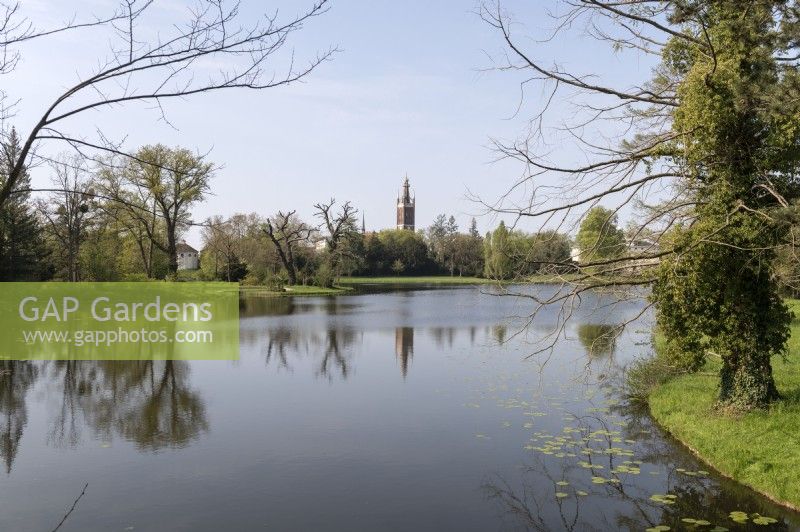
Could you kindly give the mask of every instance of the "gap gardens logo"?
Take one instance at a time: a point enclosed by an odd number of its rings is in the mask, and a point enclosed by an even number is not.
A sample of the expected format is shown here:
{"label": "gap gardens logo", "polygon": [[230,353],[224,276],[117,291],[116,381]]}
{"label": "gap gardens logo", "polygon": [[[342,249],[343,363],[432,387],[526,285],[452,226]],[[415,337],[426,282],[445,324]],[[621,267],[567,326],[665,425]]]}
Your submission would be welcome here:
{"label": "gap gardens logo", "polygon": [[105,360],[190,360],[239,359],[239,302],[238,285],[234,283],[153,283],[0,283],[0,324],[4,331],[0,339],[0,359]]}

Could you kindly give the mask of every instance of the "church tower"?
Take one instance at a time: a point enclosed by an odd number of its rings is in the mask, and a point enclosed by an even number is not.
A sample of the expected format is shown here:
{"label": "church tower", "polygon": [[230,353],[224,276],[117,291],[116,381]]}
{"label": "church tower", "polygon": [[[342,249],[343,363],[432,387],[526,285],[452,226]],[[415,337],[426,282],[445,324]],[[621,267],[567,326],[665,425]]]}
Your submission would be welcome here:
{"label": "church tower", "polygon": [[415,228],[415,197],[411,196],[409,180],[406,175],[400,195],[397,200],[397,229],[414,230]]}

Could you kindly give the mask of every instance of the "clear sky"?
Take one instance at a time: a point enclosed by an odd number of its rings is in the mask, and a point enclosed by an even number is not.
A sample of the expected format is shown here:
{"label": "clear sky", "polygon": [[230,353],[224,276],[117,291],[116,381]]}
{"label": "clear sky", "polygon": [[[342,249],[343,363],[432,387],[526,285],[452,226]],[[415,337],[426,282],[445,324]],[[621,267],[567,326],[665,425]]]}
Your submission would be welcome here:
{"label": "clear sky", "polygon": [[[314,203],[332,198],[351,201],[365,214],[367,229],[393,228],[395,195],[406,172],[417,195],[417,227],[427,226],[438,213],[455,214],[463,229],[482,208],[466,199],[468,189],[486,200],[495,200],[522,171],[516,163],[498,162],[489,145],[490,138],[514,138],[523,132],[526,120],[541,103],[543,93],[533,86],[521,111],[515,115],[520,98],[520,74],[484,70],[505,51],[499,34],[479,19],[474,0],[334,0],[329,12],[309,23],[289,44],[302,60],[334,45],[342,49],[332,61],[324,64],[301,84],[258,92],[245,90],[197,97],[167,105],[168,119],[177,129],[159,120],[159,113],[140,105],[88,115],[70,123],[70,129],[90,136],[96,127],[112,138],[125,138],[127,147],[159,142],[211,153],[208,158],[223,166],[212,183],[214,195],[193,210],[195,221],[211,215],[253,211],[264,215],[293,208],[310,220]],[[23,61],[16,72],[2,80],[12,99],[21,98],[14,124],[24,133],[56,94],[107,54],[109,34],[76,32],[23,46]],[[546,9],[560,9],[556,0],[509,0],[502,5],[521,23],[514,29],[536,58],[551,66],[555,62],[587,72],[597,72],[623,88],[646,77],[650,66],[632,56],[616,55],[586,37],[577,27],[570,36],[548,44],[535,43],[524,35],[541,35],[554,24],[545,14]],[[112,0],[24,0],[24,11],[42,28],[76,14],[78,20],[114,7]],[[243,15],[249,18],[269,6],[288,16],[305,8],[306,1],[243,0]],[[152,25],[181,20],[187,3],[177,0],[157,0]],[[562,163],[581,156],[577,151],[556,141],[549,149]],[[565,103],[554,108],[553,125],[572,111]],[[37,186],[48,183],[48,169],[40,168],[33,173]],[[482,231],[495,225],[496,217],[477,216]],[[43,148],[51,153],[65,147],[51,144]],[[188,241],[198,244],[199,236],[192,231]]]}

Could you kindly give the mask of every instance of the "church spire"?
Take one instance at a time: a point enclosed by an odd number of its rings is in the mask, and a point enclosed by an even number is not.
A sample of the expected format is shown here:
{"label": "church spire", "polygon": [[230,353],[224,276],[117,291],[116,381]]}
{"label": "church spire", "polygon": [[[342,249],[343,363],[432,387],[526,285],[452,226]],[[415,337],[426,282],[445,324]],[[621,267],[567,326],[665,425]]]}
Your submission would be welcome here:
{"label": "church spire", "polygon": [[407,173],[406,174],[404,180],[403,186],[403,190],[402,194],[401,199],[403,203],[407,204],[411,203],[410,185],[409,180]]}
{"label": "church spire", "polygon": [[403,229],[414,230],[415,226],[415,198],[412,197],[410,189],[410,182],[407,174],[406,173],[402,186],[402,190],[397,202],[397,229]]}

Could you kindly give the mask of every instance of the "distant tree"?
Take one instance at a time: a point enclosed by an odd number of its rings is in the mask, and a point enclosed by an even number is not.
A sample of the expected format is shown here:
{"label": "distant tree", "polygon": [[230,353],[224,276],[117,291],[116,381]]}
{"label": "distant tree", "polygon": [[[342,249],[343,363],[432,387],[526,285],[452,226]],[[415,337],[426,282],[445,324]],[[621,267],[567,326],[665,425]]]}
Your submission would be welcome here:
{"label": "distant tree", "polygon": [[617,225],[617,217],[615,212],[600,206],[596,206],[589,211],[581,223],[576,239],[580,252],[580,262],[585,263],[605,259],[612,259],[621,256],[625,249],[624,233]]}
{"label": "distant tree", "polygon": [[364,241],[364,273],[377,275],[388,272],[391,265],[387,252],[382,240],[376,232],[365,236]]}
{"label": "distant tree", "polygon": [[458,226],[455,219],[452,215],[448,218],[445,214],[440,214],[436,218],[433,224],[427,229],[426,233],[433,258],[438,266],[453,275],[455,270],[456,251],[456,237],[458,233]]}
{"label": "distant tree", "polygon": [[[30,177],[25,166],[6,203],[0,209],[0,280],[9,281],[26,281],[39,280],[48,275],[48,251],[44,240],[42,226],[30,202]],[[0,187],[5,183],[20,154],[21,146],[16,130],[12,128],[7,140],[1,143],[0,162]]]}
{"label": "distant tree", "polygon": [[488,244],[485,248],[486,252],[485,261],[486,276],[491,278],[502,279],[509,279],[514,275],[509,236],[510,234],[503,221],[501,221],[488,240]]}
{"label": "distant tree", "polygon": [[125,239],[123,246],[134,244],[141,269],[148,278],[157,278],[156,269],[160,266],[161,258],[166,256],[169,263],[169,256],[161,249],[156,246],[157,241],[166,241],[166,228],[163,220],[159,215],[159,209],[156,199],[148,187],[132,186],[126,176],[130,171],[129,163],[125,162],[119,167],[112,158],[100,166],[97,177],[97,185],[100,192],[106,199],[98,204],[108,218],[119,225]]}
{"label": "distant tree", "polygon": [[237,283],[247,275],[247,265],[239,258],[248,230],[248,221],[246,215],[236,214],[224,221],[220,215],[208,219],[202,230],[202,237],[204,246],[203,255],[203,261],[213,262],[213,278]]}
{"label": "distant tree", "polygon": [[525,242],[521,246],[524,250],[519,258],[521,263],[520,268],[525,270],[526,274],[534,274],[546,272],[551,273],[562,273],[565,269],[565,264],[570,261],[571,245],[569,238],[565,235],[553,230],[548,230],[530,235],[522,235],[518,237]]}
{"label": "distant tree", "polygon": [[87,227],[86,236],[80,250],[81,281],[118,281],[122,278],[120,264],[120,251],[123,247],[123,233],[115,222],[107,218],[97,206],[97,202],[92,203],[95,212],[92,217],[92,223]]}
{"label": "distant tree", "polygon": [[459,276],[466,274],[475,276],[482,275],[484,270],[484,264],[483,239],[479,236],[475,236],[471,234],[456,234],[453,243],[453,270],[458,272]]}
{"label": "distant tree", "polygon": [[[432,267],[429,257],[428,247],[423,236],[419,233],[407,230],[383,230],[378,233],[378,237],[381,241],[385,254],[385,264],[390,266],[392,273],[405,275],[426,273],[430,271]],[[402,271],[397,270],[398,263],[403,265]]]}
{"label": "distant tree", "polygon": [[[139,221],[139,227],[145,231],[153,244],[169,256],[169,271],[174,274],[178,268],[177,247],[179,232],[189,220],[189,210],[192,205],[203,200],[210,188],[209,183],[214,173],[214,166],[189,150],[178,148],[173,149],[159,144],[143,147],[136,153],[136,158],[128,161],[123,168],[121,176],[122,186],[116,190],[121,195],[114,200],[127,206],[127,212]],[[152,200],[165,230],[161,235],[154,224],[150,209],[135,201],[146,198]]]}
{"label": "distant tree", "polygon": [[405,265],[404,264],[400,259],[396,259],[392,264],[391,271],[396,275],[400,275],[404,273],[406,269]]}
{"label": "distant tree", "polygon": [[477,227],[477,223],[475,218],[473,217],[471,220],[469,232],[468,235],[474,238],[480,238],[480,234]]}
{"label": "distant tree", "polygon": [[262,231],[274,245],[282,264],[287,272],[289,285],[296,285],[298,280],[297,255],[296,251],[298,247],[308,243],[309,239],[316,229],[299,220],[296,216],[296,211],[285,212],[280,211],[263,223]]}
{"label": "distant tree", "polygon": [[356,240],[361,237],[357,225],[357,211],[349,202],[345,202],[341,207],[338,212],[334,212],[335,199],[332,198],[328,203],[318,203],[314,205],[316,211],[315,216],[321,219],[324,235],[326,259],[331,273],[334,277],[341,274],[346,262],[351,262],[355,257],[353,253]]}
{"label": "distant tree", "polygon": [[54,191],[46,201],[40,201],[39,209],[47,221],[48,232],[56,244],[56,250],[60,256],[62,269],[65,278],[71,282],[81,281],[81,270],[80,265],[81,247],[87,236],[92,219],[96,212],[94,208],[94,199],[95,193],[92,180],[83,158],[63,156],[51,165],[55,175],[53,179]]}

